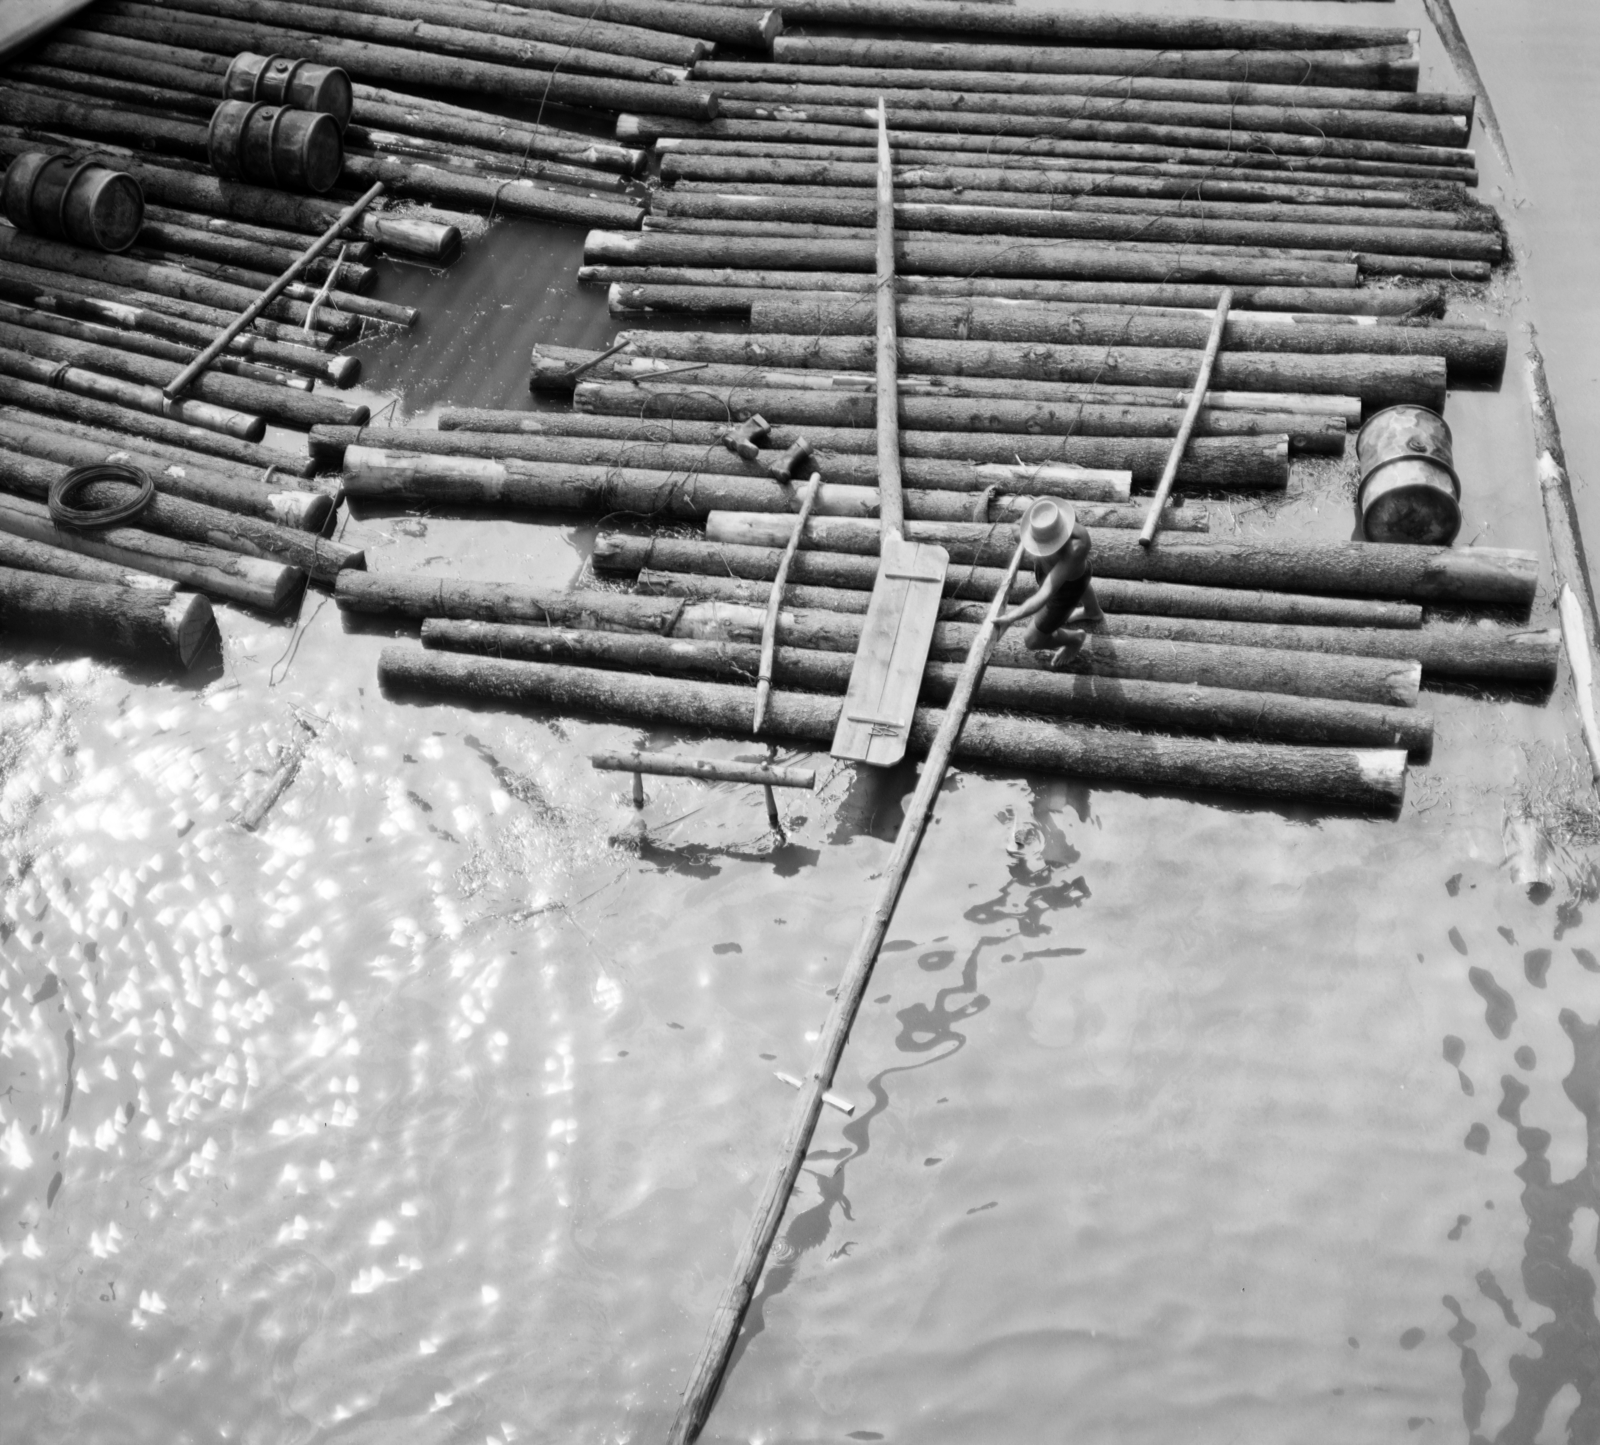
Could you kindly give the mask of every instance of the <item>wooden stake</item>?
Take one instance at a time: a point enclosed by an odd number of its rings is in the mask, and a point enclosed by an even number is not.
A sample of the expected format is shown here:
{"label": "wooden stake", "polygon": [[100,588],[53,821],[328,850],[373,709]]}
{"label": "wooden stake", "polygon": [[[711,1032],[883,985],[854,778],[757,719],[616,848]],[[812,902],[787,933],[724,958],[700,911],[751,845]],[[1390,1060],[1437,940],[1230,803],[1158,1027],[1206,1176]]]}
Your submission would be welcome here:
{"label": "wooden stake", "polygon": [[[772,679],[777,627],[788,571],[821,488],[821,475],[813,473],[802,500],[795,528],[785,548],[771,587],[762,634],[761,653],[752,728],[752,733],[759,734],[762,730]],[[776,810],[769,791],[769,810],[776,819]]]}
{"label": "wooden stake", "polygon": [[784,1144],[782,1156],[767,1185],[736,1261],[733,1276],[724,1292],[669,1435],[670,1445],[687,1445],[696,1438],[706,1418],[813,1135],[818,1118],[891,919],[940,790],[953,751],[983,672],[998,626],[998,618],[1023,557],[1020,543],[972,645],[923,766],[875,899],[849,961],[811,1064]]}
{"label": "wooden stake", "polygon": [[878,100],[876,215],[876,333],[877,455],[879,471],[880,515],[884,532],[904,532],[897,403],[899,363],[894,243],[895,229],[893,168],[882,97]]}
{"label": "wooden stake", "polygon": [[[180,397],[233,340],[250,326],[338,237],[345,228],[358,219],[384,191],[384,184],[379,181],[342,212],[322,234],[306,248],[299,258],[265,289],[238,318],[204,349],[163,389],[166,397],[173,399]],[[307,313],[305,325],[310,329],[317,309],[314,303]]]}
{"label": "wooden stake", "polygon": [[1197,375],[1193,392],[1174,441],[1139,536],[1139,544],[1147,549],[1151,546],[1165,506],[1170,495],[1183,454],[1193,430],[1210,383],[1213,366],[1220,348],[1232,299],[1232,290],[1225,287],[1218,301],[1211,329]]}
{"label": "wooden stake", "polygon": [[1600,723],[1596,717],[1593,699],[1593,674],[1590,657],[1590,643],[1584,621],[1583,609],[1571,587],[1564,584],[1561,589],[1558,604],[1565,647],[1572,672],[1578,712],[1585,745],[1590,758],[1593,782],[1600,787]]}

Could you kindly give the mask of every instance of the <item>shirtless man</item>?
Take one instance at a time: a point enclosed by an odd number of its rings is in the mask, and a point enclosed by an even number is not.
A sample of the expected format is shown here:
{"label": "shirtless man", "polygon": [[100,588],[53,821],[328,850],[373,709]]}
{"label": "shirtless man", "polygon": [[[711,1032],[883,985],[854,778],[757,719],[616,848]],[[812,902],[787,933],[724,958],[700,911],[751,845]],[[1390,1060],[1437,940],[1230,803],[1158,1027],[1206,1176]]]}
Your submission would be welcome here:
{"label": "shirtless man", "polygon": [[1094,626],[1105,619],[1093,593],[1090,563],[1091,540],[1069,506],[1042,499],[1031,506],[1025,524],[1024,551],[1032,557],[1038,588],[1028,600],[999,616],[1002,626],[1032,618],[1024,639],[1027,647],[1034,650],[1054,649],[1048,665],[1060,669],[1080,652],[1088,638],[1085,630],[1064,625],[1074,619]]}

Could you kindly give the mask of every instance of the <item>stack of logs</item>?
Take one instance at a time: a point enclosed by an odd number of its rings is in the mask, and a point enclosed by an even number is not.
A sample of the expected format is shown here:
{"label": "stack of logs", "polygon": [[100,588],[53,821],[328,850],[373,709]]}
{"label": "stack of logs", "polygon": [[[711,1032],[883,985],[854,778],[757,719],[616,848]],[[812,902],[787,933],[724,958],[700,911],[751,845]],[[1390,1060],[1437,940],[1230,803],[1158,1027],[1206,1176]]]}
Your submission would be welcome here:
{"label": "stack of logs", "polygon": [[[603,353],[539,346],[532,390],[573,399],[570,410],[444,412],[437,432],[317,427],[311,444],[352,496],[392,504],[601,513],[593,571],[632,586],[575,591],[346,574],[335,589],[342,607],[421,622],[423,648],[388,649],[381,676],[393,688],[748,733],[767,601],[810,474],[823,478],[782,598],[767,734],[810,747],[831,738],[876,569],[872,106],[885,97],[895,161],[902,456],[908,538],[944,545],[952,564],[922,701],[940,705],[1034,496],[1068,497],[1092,535],[1097,593],[1109,619],[1060,672],[1009,636],[997,650],[961,745],[975,759],[1142,786],[1198,786],[1382,809],[1399,802],[1406,760],[1429,755],[1433,720],[1417,706],[1422,681],[1539,689],[1554,679],[1558,633],[1528,625],[1538,559],[1509,550],[1221,539],[1194,493],[1285,490],[1295,455],[1337,456],[1364,413],[1401,402],[1441,408],[1451,382],[1496,380],[1507,355],[1503,332],[1442,320],[1448,300],[1504,258],[1497,218],[1471,200],[1470,97],[1418,94],[1414,32],[1138,15],[1090,16],[906,0],[800,0],[768,58],[697,60],[693,75],[717,90],[717,118],[624,114],[617,140],[657,146],[662,181],[640,234],[591,232],[581,279],[609,286],[612,311],[645,322]],[[1223,286],[1236,306],[1155,547],[1136,545],[1145,508],[1129,500],[1160,477]],[[741,316],[747,329],[665,329],[675,316]],[[923,39],[873,39],[850,26],[933,31]]]}

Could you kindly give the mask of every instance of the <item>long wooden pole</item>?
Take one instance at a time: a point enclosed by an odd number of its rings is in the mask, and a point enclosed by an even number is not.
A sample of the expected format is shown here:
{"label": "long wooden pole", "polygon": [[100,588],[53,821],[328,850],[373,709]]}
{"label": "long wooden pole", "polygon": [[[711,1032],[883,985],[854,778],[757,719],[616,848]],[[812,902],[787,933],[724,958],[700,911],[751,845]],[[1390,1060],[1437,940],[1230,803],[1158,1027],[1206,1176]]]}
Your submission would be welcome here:
{"label": "long wooden pole", "polygon": [[813,473],[807,486],[793,532],[785,548],[770,590],[763,629],[752,728],[752,733],[758,734],[762,731],[773,675],[778,622],[789,569],[822,486],[820,474]]}
{"label": "long wooden pole", "polygon": [[884,102],[878,99],[876,233],[876,422],[881,524],[884,534],[904,532],[903,490],[900,463],[898,406],[899,393],[898,376],[899,360],[895,280],[893,175]]}
{"label": "long wooden pole", "polygon": [[1210,382],[1213,368],[1221,344],[1232,299],[1232,290],[1225,287],[1218,301],[1211,329],[1196,378],[1194,388],[1139,535],[1139,543],[1144,549],[1151,546],[1176,478],[1178,467],[1193,431]]}
{"label": "long wooden pole", "polygon": [[[384,191],[384,184],[378,181],[341,213],[315,241],[275,280],[263,291],[239,317],[194,358],[163,390],[168,399],[175,400],[223,353],[231,342],[244,331],[336,240],[344,229],[358,219]],[[308,312],[306,324],[309,329],[313,312]]]}
{"label": "long wooden pole", "polygon": [[797,1102],[779,1163],[771,1175],[735,1264],[734,1273],[716,1309],[710,1331],[696,1363],[669,1436],[670,1445],[687,1445],[697,1437],[709,1410],[815,1130],[815,1126],[899,898],[942,785],[949,761],[982,676],[998,627],[998,618],[1021,563],[1023,552],[1020,542],[974,640],[929,750],[874,901],[849,960]]}

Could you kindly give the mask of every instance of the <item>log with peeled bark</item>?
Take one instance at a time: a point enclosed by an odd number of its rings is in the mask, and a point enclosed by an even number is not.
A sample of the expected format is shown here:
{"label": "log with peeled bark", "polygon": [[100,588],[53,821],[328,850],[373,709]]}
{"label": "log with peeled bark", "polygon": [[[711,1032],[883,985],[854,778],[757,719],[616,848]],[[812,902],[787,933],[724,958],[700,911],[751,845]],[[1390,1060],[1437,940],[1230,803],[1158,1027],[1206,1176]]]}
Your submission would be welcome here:
{"label": "log with peeled bark", "polygon": [[179,590],[176,581],[131,567],[110,563],[0,531],[0,567],[123,588],[143,590],[164,598],[172,598]]}
{"label": "log with peeled bark", "polygon": [[299,568],[260,558],[246,556],[204,543],[175,539],[130,526],[115,526],[87,533],[56,526],[44,505],[9,495],[0,495],[0,531],[117,565],[148,571],[209,595],[234,601],[271,613],[280,612],[300,595],[306,576]]}
{"label": "log with peeled bark", "polygon": [[[1405,748],[1412,757],[1424,758],[1432,749],[1433,718],[1418,709],[1199,686],[991,666],[979,686],[976,701],[1000,712],[1023,712],[1182,733],[1229,734],[1300,743]],[[424,648],[528,661],[558,662],[617,670],[697,676],[732,682],[750,682],[760,665],[761,646],[737,642],[685,640],[646,635],[428,618],[421,627]],[[774,682],[778,687],[830,694],[844,693],[853,663],[848,654],[780,646],[774,651]],[[948,699],[959,666],[931,660],[923,671],[922,701],[933,705]]]}
{"label": "log with peeled bark", "polygon": [[[296,569],[318,581],[330,584],[342,569],[365,566],[364,554],[359,550],[307,532],[170,494],[158,489],[137,519],[140,530],[178,541],[281,564]],[[14,498],[45,502],[51,485],[64,479],[73,466],[6,449],[7,444],[0,440],[0,486]],[[94,482],[79,494],[83,506],[103,508],[118,505],[130,499],[130,484],[116,482]]]}
{"label": "log with peeled bark", "polygon": [[[422,501],[436,504],[525,508],[546,511],[593,511],[701,520],[714,510],[794,512],[800,508],[800,489],[767,478],[702,471],[698,468],[665,470],[527,460],[417,454],[352,444],[345,451],[343,482],[347,498]],[[978,498],[954,492],[916,489],[905,492],[906,515],[919,521],[956,523],[981,528],[988,520],[1016,524],[1026,515],[1031,497],[985,494]],[[878,488],[830,483],[820,486],[814,507],[817,516],[877,517]],[[1137,527],[1143,523],[1142,506],[1084,501],[1075,508],[1080,522],[1097,527]],[[1169,508],[1164,524],[1181,531],[1206,531],[1210,522],[1202,508]]]}
{"label": "log with peeled bark", "polygon": [[1254,146],[1262,135],[1320,136],[1428,147],[1465,147],[1471,131],[1464,116],[1322,106],[1312,102],[1206,101],[1168,97],[1144,98],[1122,94],[1031,94],[1018,91],[960,90],[954,81],[943,87],[904,87],[893,82],[870,90],[809,80],[799,82],[762,79],[715,82],[720,113],[732,117],[793,108],[805,113],[863,106],[881,96],[889,108],[892,123],[918,129],[910,117],[914,111],[939,112],[946,124],[952,115],[1003,116],[1021,130],[1023,118],[1042,122],[1038,134],[1058,134],[1055,121],[1116,123],[1108,139],[1118,138],[1123,128],[1229,129],[1231,119],[1243,145]]}
{"label": "log with peeled bark", "polygon": [[570,625],[591,629],[667,634],[681,616],[685,605],[681,600],[640,598],[626,594],[530,587],[518,584],[434,577],[408,573],[388,574],[346,570],[336,580],[333,597],[342,611],[407,620],[442,617],[481,621]]}
{"label": "log with peeled bark", "polygon": [[370,157],[347,153],[341,180],[364,187],[381,181],[398,195],[443,201],[478,208],[495,208],[508,214],[578,225],[638,227],[645,212],[636,202],[557,190],[526,180],[472,174],[391,156]]}
{"label": "log with peeled bark", "polygon": [[[260,288],[237,286],[180,267],[156,265],[122,256],[97,253],[0,227],[0,260],[88,278],[110,285],[169,296],[239,314],[257,298]],[[344,337],[360,329],[360,319],[323,305],[311,323],[312,329]],[[281,297],[268,309],[268,316],[303,327],[308,323],[309,309],[304,303]]]}
{"label": "log with peeled bark", "polygon": [[[1087,311],[1048,302],[1017,302],[987,298],[966,300],[905,299],[896,305],[901,334],[907,338],[1197,348],[1204,345],[1210,322],[1201,316],[1152,315],[1136,311]],[[1228,352],[1340,355],[1429,356],[1443,358],[1451,377],[1494,380],[1503,373],[1507,344],[1504,331],[1462,326],[1360,326],[1299,322],[1286,324],[1230,315],[1223,340]],[[750,319],[752,331],[812,336],[870,334],[872,317],[866,299],[814,299],[801,295],[768,297],[752,303]]]}
{"label": "log with peeled bark", "polygon": [[677,3],[665,8],[651,0],[539,0],[539,8],[590,19],[644,27],[731,45],[741,49],[765,50],[782,31],[783,23],[780,9],[763,4],[735,8],[721,4]]}
{"label": "log with peeled bark", "polygon": [[[227,375],[206,373],[192,384],[194,398],[220,406],[238,408],[278,423],[303,429],[319,423],[362,424],[370,417],[369,408],[277,386],[266,385]],[[80,342],[0,322],[0,347],[59,365],[64,364],[159,388],[171,380],[179,368],[168,362],[109,347]]]}
{"label": "log with peeled bark", "polygon": [[[1073,206],[1057,208],[986,203],[981,195],[952,204],[905,200],[896,202],[897,227],[907,232],[1047,237],[1082,241],[1221,245],[1470,260],[1494,262],[1503,256],[1503,242],[1497,231],[1421,226],[1350,224],[1336,213],[1320,221],[1249,220],[1194,214],[1181,207],[1144,214],[1125,214]],[[652,199],[651,216],[721,221],[752,221],[866,227],[875,210],[870,198],[736,193],[659,190]]]}
{"label": "log with peeled bark", "polygon": [[[1034,465],[1051,463],[1129,471],[1136,483],[1156,482],[1171,445],[1161,439],[1036,436],[1016,433],[936,432],[902,431],[902,457],[981,463]],[[597,437],[636,441],[659,440],[721,446],[726,425],[647,416],[652,400],[646,395],[633,416],[608,416],[579,412],[513,412],[467,409],[450,409],[440,415],[441,430],[478,429],[532,435]],[[1285,489],[1289,474],[1289,449],[1285,437],[1197,437],[1186,450],[1177,478],[1184,487],[1224,490]],[[804,437],[822,467],[832,466],[831,453],[870,457],[875,450],[875,431],[863,428],[773,427],[768,446],[782,451]]]}
{"label": "log with peeled bark", "polygon": [[[422,85],[524,101],[618,110],[636,106],[681,116],[708,119],[716,114],[715,96],[703,87],[689,84],[665,84],[528,67],[513,58],[503,61],[419,50],[396,44],[329,35],[310,30],[182,12],[163,7],[125,4],[119,1],[97,11],[91,26],[104,33],[204,48],[286,54],[342,68],[363,81]],[[493,47],[472,46],[482,54]]]}
{"label": "log with peeled bark", "polygon": [[[1403,800],[1405,752],[1219,742],[1151,736],[1093,728],[1081,728],[981,712],[968,716],[955,752],[966,761],[1144,788],[1210,789],[1393,813]],[[466,656],[393,645],[379,656],[379,682],[393,693],[687,726],[747,736],[752,693],[749,687]],[[826,747],[838,722],[839,699],[780,691],[771,698],[765,728],[771,735]],[[925,750],[937,730],[941,714],[919,707],[911,732],[911,747]]]}
{"label": "log with peeled bark", "polygon": [[[1221,587],[1235,587],[1394,598],[1427,603],[1497,606],[1526,614],[1538,583],[1538,555],[1518,549],[1472,547],[1452,548],[1358,542],[1306,543],[1257,538],[1192,538],[1178,534],[1161,537],[1148,549],[1139,546],[1136,538],[1105,530],[1094,535],[1093,566],[1097,575]],[[812,524],[839,551],[813,573],[803,564],[818,553],[803,548],[796,558],[795,580],[860,586],[838,579],[870,575],[876,548],[872,526],[843,518]],[[752,517],[726,524],[742,546],[778,548],[787,540],[784,518]],[[729,575],[753,575],[724,558]],[[854,552],[862,561],[842,564],[839,553]],[[707,531],[711,541],[713,526],[723,529],[723,519],[713,517]]]}
{"label": "log with peeled bark", "polygon": [[[1194,379],[1195,356],[1187,349],[1144,345],[1055,345],[927,339],[905,336],[900,341],[901,364],[910,372],[939,375],[966,375],[1178,388]],[[1299,355],[1270,352],[1232,352],[1219,357],[1213,376],[1216,389],[1331,393],[1359,397],[1371,407],[1411,402],[1442,411],[1446,385],[1446,362],[1439,356]],[[862,370],[871,364],[871,337],[657,331],[619,332],[638,355],[665,359],[801,369]]]}
{"label": "log with peeled bark", "polygon": [[0,565],[0,630],[14,642],[44,641],[93,655],[127,658],[188,670],[214,631],[212,608],[205,597],[191,593],[168,596],[157,592],[60,577]]}
{"label": "log with peeled bark", "polygon": [[[280,227],[262,225],[165,206],[146,203],[145,220],[204,231],[212,235],[253,242],[280,250],[287,249],[296,257],[306,248],[306,237],[301,232]],[[346,262],[369,266],[376,258],[379,248],[370,240],[340,238],[340,247]],[[333,259],[323,255],[313,262],[311,274],[325,277]]]}
{"label": "log with peeled bark", "polygon": [[0,377],[24,381],[138,413],[166,419],[245,443],[258,442],[266,434],[263,418],[203,401],[186,399],[175,402],[168,399],[158,385],[137,382],[0,346]]}
{"label": "log with peeled bark", "polygon": [[[591,466],[724,474],[770,480],[780,452],[767,450],[748,462],[724,446],[641,439],[633,441],[595,437],[522,435],[394,428],[317,427],[309,437],[314,456],[331,467],[342,467],[348,448],[360,445],[435,456],[510,459]],[[1052,465],[1034,467],[909,458],[901,460],[906,484],[923,490],[970,494],[988,491],[1033,496],[1050,496],[1092,502],[1128,502],[1132,475],[1125,471]],[[824,453],[816,466],[830,482],[864,488],[877,485],[876,465],[871,459],[844,453]]]}
{"label": "log with peeled bark", "polygon": [[[243,469],[260,478],[274,471],[287,477],[303,478],[311,476],[315,465],[308,454],[296,454],[240,440],[159,415],[153,415],[8,374],[0,366],[0,405],[13,406],[66,425],[90,427],[115,434],[118,439],[140,446],[163,446]],[[37,366],[33,358],[19,357],[20,362]]]}
{"label": "log with peeled bark", "polygon": [[[709,85],[755,82],[822,85],[865,89],[874,95],[887,88],[946,90],[967,94],[998,92],[1009,95],[1048,95],[1178,101],[1253,106],[1306,106],[1473,118],[1476,98],[1471,93],[1401,92],[1359,88],[1175,78],[1143,74],[1115,75],[931,68],[842,64],[804,64],[772,60],[756,61],[701,59],[694,66],[694,78]],[[806,43],[792,37],[781,44]]]}
{"label": "log with peeled bark", "polygon": [[[60,284],[40,283],[38,277],[49,275],[30,268],[19,267],[0,276],[0,298],[64,318],[120,329],[187,345],[190,353],[210,342],[233,318],[224,318],[220,325],[207,325],[149,307],[96,297]],[[261,363],[327,381],[340,388],[353,384],[361,372],[358,356],[331,355],[310,346],[295,345],[246,333],[229,344],[228,357],[258,359]]]}
{"label": "log with peeled bark", "polygon": [[[1354,262],[1303,259],[1251,254],[1185,252],[1178,248],[1096,246],[1074,241],[930,236],[920,234],[897,237],[897,273],[1006,276],[1159,283],[1200,282],[1268,286],[1355,287],[1359,273]],[[584,259],[588,264],[751,267],[802,270],[871,272],[874,250],[869,236],[812,239],[767,235],[591,231],[585,240]]]}
{"label": "log with peeled bark", "polygon": [[[876,395],[857,391],[702,384],[691,378],[629,382],[580,382],[573,395],[579,409],[616,415],[636,415],[643,395],[653,396],[656,413],[701,420],[738,422],[755,415],[791,426],[869,427],[876,423]],[[1102,405],[1073,399],[1056,402],[995,397],[960,398],[941,394],[923,395],[902,391],[898,412],[901,428],[1015,432],[1042,435],[1127,438],[1175,435],[1182,414],[1173,409],[1153,406]],[[1301,413],[1259,413],[1230,410],[1205,411],[1198,426],[1199,435],[1287,437],[1295,451],[1328,455],[1343,454],[1346,428],[1342,418]]]}
{"label": "log with peeled bark", "polygon": [[[1223,288],[1214,284],[1086,282],[978,276],[896,276],[897,295],[910,298],[990,297],[1090,305],[1143,306],[1211,310]],[[578,278],[582,284],[616,286],[623,291],[672,287],[701,292],[728,290],[744,293],[738,302],[715,308],[746,313],[755,293],[778,291],[814,291],[861,294],[871,291],[872,277],[853,272],[730,268],[707,266],[622,266],[600,264],[580,266]],[[1389,286],[1379,288],[1244,287],[1238,288],[1239,309],[1352,317],[1411,318],[1444,315],[1444,296],[1438,289]]]}
{"label": "log with peeled bark", "polygon": [[68,467],[97,465],[112,461],[129,463],[146,471],[161,493],[303,531],[320,532],[332,509],[332,500],[322,493],[275,485],[257,475],[243,478],[230,471],[214,470],[202,456],[89,429],[63,430],[41,424],[41,420],[26,413],[0,407],[0,447]]}
{"label": "log with peeled bark", "polygon": [[[1095,577],[1096,599],[1108,613],[1148,615],[1163,619],[1209,618],[1227,621],[1336,628],[1418,628],[1423,610],[1415,604],[1133,581]],[[713,573],[660,570],[645,565],[637,573],[634,584],[642,593],[761,606],[769,591],[767,582]],[[850,588],[791,584],[784,595],[793,606],[865,614],[871,594]],[[945,620],[980,621],[984,604],[955,597],[962,584],[949,577],[939,616]],[[663,556],[681,546],[700,556],[710,544],[679,538],[654,540],[651,551],[660,546]],[[1035,580],[1024,576],[1014,583],[1009,599],[1020,603],[1035,590]],[[607,568],[628,560],[624,553],[608,547]],[[652,544],[651,538],[629,538],[630,543]]]}
{"label": "log with peeled bark", "polygon": [[391,159],[413,164],[429,164],[451,170],[516,178],[545,187],[555,186],[595,192],[619,192],[630,186],[630,176],[599,171],[561,161],[529,158],[520,154],[468,145],[456,141],[422,137],[365,124],[360,126],[352,125],[345,132],[346,154],[361,157]]}
{"label": "log with peeled bark", "polygon": [[[276,246],[214,232],[204,228],[154,220],[147,217],[135,243],[142,252],[156,251],[233,265],[275,275],[287,269],[299,259],[303,247]],[[370,265],[347,262],[338,265],[336,288],[355,293],[371,290],[378,275]],[[322,284],[334,269],[336,258],[325,255],[310,262],[303,273]]]}
{"label": "log with peeled bark", "polygon": [[903,69],[1201,79],[1289,85],[1334,86],[1405,92],[1418,90],[1419,52],[1412,44],[1312,52],[1296,46],[1286,50],[1034,45],[839,36],[779,36],[772,44],[772,59],[779,64],[872,66]]}
{"label": "log with peeled bark", "polygon": [[[293,281],[283,288],[281,295],[308,304],[316,300],[318,323],[323,313],[342,314],[359,327],[359,318],[368,318],[403,327],[413,326],[419,313],[414,308],[347,291],[335,291],[324,297],[319,286],[308,282]],[[195,257],[184,257],[135,246],[128,254],[131,258],[159,265],[172,265],[250,291],[253,300],[276,279],[269,274]]]}

